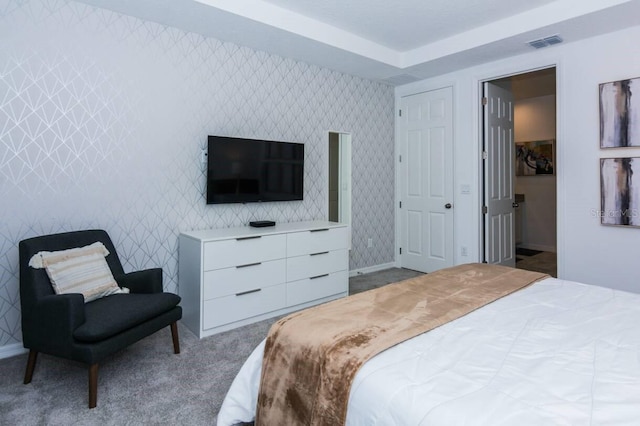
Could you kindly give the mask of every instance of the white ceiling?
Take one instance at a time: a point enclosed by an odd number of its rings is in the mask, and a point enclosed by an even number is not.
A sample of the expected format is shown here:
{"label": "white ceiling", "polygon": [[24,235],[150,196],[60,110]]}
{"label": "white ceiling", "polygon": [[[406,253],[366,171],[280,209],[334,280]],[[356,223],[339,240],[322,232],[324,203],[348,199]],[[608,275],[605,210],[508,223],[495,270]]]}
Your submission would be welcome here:
{"label": "white ceiling", "polygon": [[501,19],[553,2],[555,0],[469,0],[463,1],[441,0],[413,0],[389,1],[353,0],[348,1],[338,0],[265,0],[266,2],[334,26],[389,48],[399,51],[411,50]]}
{"label": "white ceiling", "polygon": [[566,43],[640,24],[640,0],[401,0],[211,0],[77,0],[85,3],[256,49],[371,79],[384,81],[391,84],[401,84],[529,51],[528,41],[559,33]]}

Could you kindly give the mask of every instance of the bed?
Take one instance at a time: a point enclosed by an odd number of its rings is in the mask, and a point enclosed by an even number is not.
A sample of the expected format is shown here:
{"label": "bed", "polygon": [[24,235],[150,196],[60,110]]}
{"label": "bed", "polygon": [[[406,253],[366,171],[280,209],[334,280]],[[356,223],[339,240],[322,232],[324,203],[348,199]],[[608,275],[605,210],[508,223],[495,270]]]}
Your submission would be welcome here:
{"label": "bed", "polygon": [[[640,414],[640,295],[548,277],[431,331],[416,336],[373,357],[358,370],[351,386],[346,417],[346,425],[532,425],[637,424]],[[253,421],[257,403],[264,347],[263,341],[249,357],[234,380],[218,414],[218,425],[224,426]]]}

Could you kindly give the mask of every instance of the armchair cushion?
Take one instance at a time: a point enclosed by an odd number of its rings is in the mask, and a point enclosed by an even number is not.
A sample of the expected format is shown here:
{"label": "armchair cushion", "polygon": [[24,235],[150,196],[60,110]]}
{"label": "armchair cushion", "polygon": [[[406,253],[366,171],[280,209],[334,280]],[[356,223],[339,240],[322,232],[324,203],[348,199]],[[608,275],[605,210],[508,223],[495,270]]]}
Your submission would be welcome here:
{"label": "armchair cushion", "polygon": [[30,259],[29,266],[36,268],[44,267],[56,294],[81,293],[84,297],[84,301],[88,302],[112,294],[122,292],[115,280],[105,258],[110,253],[100,241],[87,246],[52,252],[44,251],[39,252]]}
{"label": "armchair cushion", "polygon": [[73,332],[73,336],[76,340],[84,342],[95,342],[104,340],[142,323],[172,309],[177,306],[181,299],[178,295],[170,293],[155,293],[153,294],[114,294],[85,304],[85,323],[80,326]]}

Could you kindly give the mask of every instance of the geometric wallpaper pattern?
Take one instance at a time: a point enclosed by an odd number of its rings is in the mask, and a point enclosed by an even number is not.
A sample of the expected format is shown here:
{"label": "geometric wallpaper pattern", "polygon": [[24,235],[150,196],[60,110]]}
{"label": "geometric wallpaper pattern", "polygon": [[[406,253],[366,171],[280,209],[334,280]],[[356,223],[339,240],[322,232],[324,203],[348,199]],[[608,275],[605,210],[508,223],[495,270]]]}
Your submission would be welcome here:
{"label": "geometric wallpaper pattern", "polygon": [[[367,80],[70,1],[0,0],[0,347],[21,341],[17,242],[30,236],[95,227],[109,231],[126,271],[158,266],[163,268],[165,290],[177,292],[178,234],[185,230],[241,226],[256,218],[284,222],[327,218],[327,131],[344,131],[352,134],[352,245],[350,269],[358,269],[394,261],[394,235],[393,88]],[[305,143],[304,201],[239,205],[206,205],[204,197],[205,177],[200,154],[208,134],[262,138]],[[373,239],[373,248],[367,248],[367,238]]]}

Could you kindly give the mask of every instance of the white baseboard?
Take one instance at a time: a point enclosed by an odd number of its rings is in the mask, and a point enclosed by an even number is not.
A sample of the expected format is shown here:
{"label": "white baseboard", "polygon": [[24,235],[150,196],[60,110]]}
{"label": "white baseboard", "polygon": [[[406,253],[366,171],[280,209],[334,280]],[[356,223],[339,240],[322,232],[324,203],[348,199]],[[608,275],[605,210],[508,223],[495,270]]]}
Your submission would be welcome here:
{"label": "white baseboard", "polygon": [[8,358],[28,352],[23,346],[22,343],[14,343],[16,344],[11,344],[0,347],[0,359]]}
{"label": "white baseboard", "polygon": [[520,248],[535,250],[550,252],[556,252],[556,247],[554,246],[541,245],[533,244],[522,244],[517,246]]}
{"label": "white baseboard", "polygon": [[377,265],[349,271],[349,276],[351,277],[359,275],[364,274],[381,271],[386,269],[395,268],[396,266],[395,262],[385,264]]}

